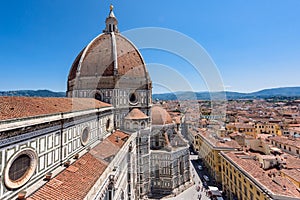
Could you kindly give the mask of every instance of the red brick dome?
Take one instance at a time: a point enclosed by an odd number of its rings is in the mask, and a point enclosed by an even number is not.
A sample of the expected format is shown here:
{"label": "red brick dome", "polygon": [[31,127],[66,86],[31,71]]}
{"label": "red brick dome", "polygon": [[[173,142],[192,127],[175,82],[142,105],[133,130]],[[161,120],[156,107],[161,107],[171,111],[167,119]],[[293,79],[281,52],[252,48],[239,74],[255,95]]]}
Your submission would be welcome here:
{"label": "red brick dome", "polygon": [[69,81],[75,79],[76,75],[82,77],[105,76],[112,76],[116,75],[123,76],[123,75],[131,77],[144,77],[148,75],[143,59],[140,53],[130,41],[120,34],[114,34],[114,36],[109,33],[103,33],[98,36],[86,47],[80,53],[77,57],[72,65],[69,75],[68,79]]}
{"label": "red brick dome", "polygon": [[106,27],[102,34],[99,35],[88,44],[78,55],[72,65],[68,78],[68,91],[79,89],[80,90],[123,87],[118,85],[122,83],[124,88],[130,79],[131,84],[132,83],[140,84],[135,88],[149,88],[151,83],[149,75],[144,61],[138,49],[126,38],[119,33],[117,26],[118,22],[112,10],[106,20]]}
{"label": "red brick dome", "polygon": [[172,120],[171,116],[169,114],[165,109],[158,105],[155,105],[153,106],[151,112],[152,110],[151,118],[152,116],[152,125],[164,125],[173,123]]}

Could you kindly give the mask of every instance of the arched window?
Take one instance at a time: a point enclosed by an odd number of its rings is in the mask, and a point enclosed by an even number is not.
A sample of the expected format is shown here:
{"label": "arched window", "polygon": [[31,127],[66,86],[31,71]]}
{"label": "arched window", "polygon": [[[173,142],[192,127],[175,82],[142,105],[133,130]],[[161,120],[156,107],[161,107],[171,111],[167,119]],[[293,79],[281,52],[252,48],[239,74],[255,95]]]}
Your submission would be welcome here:
{"label": "arched window", "polygon": [[101,94],[97,92],[95,95],[95,99],[100,100],[98,101],[103,101],[103,98]]}
{"label": "arched window", "polygon": [[111,121],[110,118],[109,118],[106,123],[106,130],[108,131],[111,125]]}
{"label": "arched window", "polygon": [[155,178],[159,178],[159,165],[157,163],[155,166]]}
{"label": "arched window", "polygon": [[126,129],[130,129],[130,125],[129,122],[126,122],[126,126],[125,124]]}
{"label": "arched window", "polygon": [[145,122],[143,120],[141,123],[141,128],[144,129],[145,127]]}
{"label": "arched window", "polygon": [[138,128],[138,122],[134,122],[133,126],[134,130],[137,130]]}

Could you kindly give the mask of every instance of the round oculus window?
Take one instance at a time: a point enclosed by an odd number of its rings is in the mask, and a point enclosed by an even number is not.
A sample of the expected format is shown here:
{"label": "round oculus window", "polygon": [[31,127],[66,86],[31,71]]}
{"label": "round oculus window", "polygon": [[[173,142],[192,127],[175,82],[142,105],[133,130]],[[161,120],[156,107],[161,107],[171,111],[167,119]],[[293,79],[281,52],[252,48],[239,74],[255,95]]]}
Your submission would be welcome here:
{"label": "round oculus window", "polygon": [[129,102],[132,104],[136,104],[138,100],[137,97],[136,93],[130,93],[129,98]]}
{"label": "round oculus window", "polygon": [[81,142],[84,146],[85,145],[88,143],[90,135],[90,132],[88,127],[87,127],[82,131],[81,138]]}
{"label": "round oculus window", "polygon": [[29,148],[25,148],[18,152],[14,155],[12,157],[8,162],[4,172],[4,180],[7,187],[13,189],[18,188],[22,186],[28,181],[29,181],[32,176],[33,175],[37,165],[37,156],[36,152]]}
{"label": "round oculus window", "polygon": [[27,154],[22,154],[14,160],[14,161],[9,169],[9,179],[13,181],[17,181],[23,177],[27,172],[30,166],[31,159],[30,158]]}

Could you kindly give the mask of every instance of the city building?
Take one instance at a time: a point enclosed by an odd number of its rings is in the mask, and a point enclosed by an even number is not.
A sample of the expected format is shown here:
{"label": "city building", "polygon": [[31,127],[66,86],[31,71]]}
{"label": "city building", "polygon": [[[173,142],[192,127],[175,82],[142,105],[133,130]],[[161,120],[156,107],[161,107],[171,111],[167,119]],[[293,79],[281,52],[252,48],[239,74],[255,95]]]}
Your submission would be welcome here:
{"label": "city building", "polygon": [[253,200],[255,199],[260,200],[275,199],[280,200],[284,199],[289,200],[295,200],[300,198],[299,187],[299,159],[297,159],[287,155],[278,156],[272,155],[265,155],[249,152],[238,151],[234,152],[221,152],[222,179],[223,189],[226,194],[228,200],[237,199],[241,200],[248,199]]}
{"label": "city building", "polygon": [[282,135],[281,130],[279,125],[275,123],[265,122],[257,122],[255,126],[256,130],[256,134],[267,134],[280,135],[278,136]]}
{"label": "city building", "polygon": [[172,120],[171,116],[165,109],[158,105],[152,106],[152,125],[150,141],[151,156],[151,169],[153,169],[151,173],[151,192],[153,196],[161,194],[170,194],[181,186],[184,185],[190,181],[189,147],[188,142],[184,140],[178,129],[176,122]]}
{"label": "city building", "polygon": [[300,157],[300,139],[298,138],[290,138],[282,136],[276,136],[272,137],[269,137],[268,139],[271,144],[276,147],[280,149],[284,152],[288,153],[292,155]]}
{"label": "city building", "polygon": [[222,151],[226,152],[229,151],[236,151],[242,147],[236,142],[236,141],[229,138],[224,138],[220,137],[215,133],[211,131],[207,130],[198,129],[196,134],[195,135],[195,140],[193,143],[195,151],[196,150],[198,150],[198,154],[201,159],[202,159],[210,174],[218,183],[221,183],[222,179],[222,173],[221,169],[220,154],[218,154]]}
{"label": "city building", "polygon": [[257,137],[256,128],[255,130],[255,125],[250,123],[230,123],[226,125],[226,127],[227,133],[231,133],[235,132],[239,133],[243,133],[243,134],[251,136],[255,138]]}

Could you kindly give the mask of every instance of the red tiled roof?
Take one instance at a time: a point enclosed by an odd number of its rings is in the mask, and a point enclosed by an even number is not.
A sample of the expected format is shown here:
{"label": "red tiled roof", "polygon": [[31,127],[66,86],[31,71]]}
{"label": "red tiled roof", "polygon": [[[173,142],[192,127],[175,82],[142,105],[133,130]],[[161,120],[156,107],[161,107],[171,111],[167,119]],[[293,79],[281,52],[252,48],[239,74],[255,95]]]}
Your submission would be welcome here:
{"label": "red tiled roof", "polygon": [[199,130],[200,135],[208,141],[211,145],[215,147],[218,147],[223,148],[221,147],[230,148],[241,148],[241,146],[236,142],[238,141],[232,140],[227,140],[223,138],[218,138],[214,137],[212,132],[200,129]]}
{"label": "red tiled roof", "polygon": [[125,119],[146,119],[149,117],[146,115],[141,111],[137,108],[132,109],[126,116]]}
{"label": "red tiled roof", "polygon": [[[125,140],[129,135],[120,131],[116,131],[110,135],[110,136],[90,150],[90,151],[81,157],[74,163],[48,182],[29,197],[27,200],[49,200],[47,199],[56,200],[67,200],[84,199],[92,187],[99,178],[106,168],[111,160],[119,151],[121,147],[125,144]],[[110,141],[117,136],[121,138],[120,142],[116,145],[114,141]]]}
{"label": "red tiled roof", "polygon": [[31,117],[45,115],[53,114],[70,112],[75,111],[86,110],[111,106],[112,105],[90,98],[52,98],[30,97],[0,97],[0,120],[6,120],[10,119]]}
{"label": "red tiled roof", "polygon": [[[114,69],[114,62],[112,52],[113,52],[112,39],[111,34],[101,34],[91,43],[89,47],[85,47],[86,51],[85,57],[82,59],[83,51],[81,51],[75,60],[70,71],[68,79],[71,80],[75,78],[79,65],[79,60],[83,59],[80,70],[80,76],[95,76],[96,73],[99,76],[113,76]],[[115,34],[116,45],[118,66],[118,75],[125,75],[131,77],[148,77],[144,62],[138,50],[131,43],[131,42],[120,34]]]}
{"label": "red tiled roof", "polygon": [[177,117],[173,117],[173,121],[174,120],[176,124],[180,124],[181,122],[181,116],[175,116]]}
{"label": "red tiled roof", "polygon": [[290,170],[286,169],[282,169],[281,171],[288,176],[298,182],[300,182],[300,170],[298,169],[292,169]]}
{"label": "red tiled roof", "polygon": [[293,140],[286,137],[280,136],[276,136],[272,137],[269,137],[269,140],[284,144],[292,146],[299,148],[300,148],[300,139],[297,138]]}
{"label": "red tiled roof", "polygon": [[285,154],[286,160],[285,158],[286,164],[286,168],[289,169],[300,169],[300,159],[297,157],[295,157],[289,154]]}
{"label": "red tiled roof", "polygon": [[125,133],[118,130],[116,131],[111,135],[108,138],[111,143],[112,141],[112,143],[120,148],[123,146],[123,145],[127,140],[129,136],[129,135]]}
{"label": "red tiled roof", "polygon": [[154,105],[151,110],[152,112],[151,116],[152,120],[152,124],[155,125],[160,125],[171,124],[172,122],[171,116],[169,114],[164,108],[158,105]]}
{"label": "red tiled roof", "polygon": [[[47,183],[41,188],[32,195],[28,200],[43,200],[47,199],[56,200],[62,200],[62,199],[66,200],[83,199],[87,194],[94,184],[104,171],[107,165],[89,153],[87,153],[80,158],[80,159],[70,166],[72,168],[78,168],[78,170],[65,170]],[[79,160],[86,160],[85,164]]]}
{"label": "red tiled roof", "polygon": [[[300,195],[298,191],[296,186],[285,178],[277,175],[276,177],[272,179],[272,178],[268,176],[268,172],[271,172],[278,171],[273,169],[269,170],[265,170],[261,168],[259,162],[258,162],[253,159],[247,159],[239,158],[239,153],[241,152],[227,152],[223,154],[225,154],[227,158],[228,158],[234,162],[239,168],[240,169],[242,169],[262,185],[270,190],[273,194],[280,195],[284,195],[292,197],[300,197]],[[283,186],[286,186],[286,189],[283,189]],[[275,181],[272,180],[274,179]]]}

